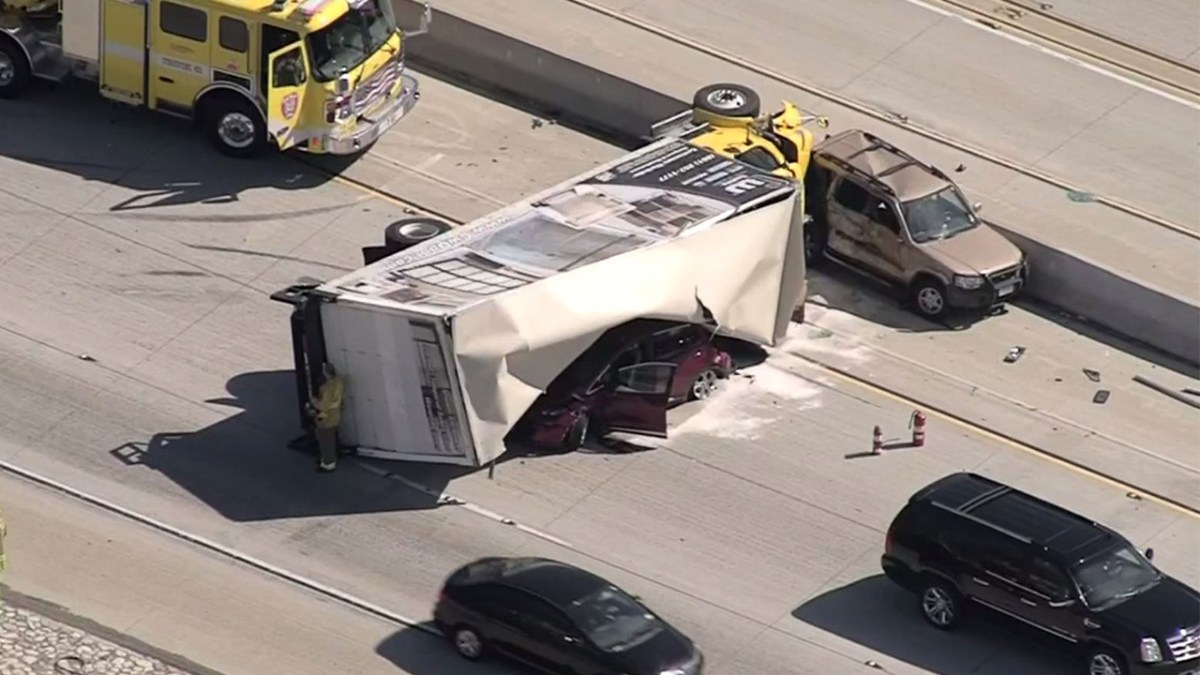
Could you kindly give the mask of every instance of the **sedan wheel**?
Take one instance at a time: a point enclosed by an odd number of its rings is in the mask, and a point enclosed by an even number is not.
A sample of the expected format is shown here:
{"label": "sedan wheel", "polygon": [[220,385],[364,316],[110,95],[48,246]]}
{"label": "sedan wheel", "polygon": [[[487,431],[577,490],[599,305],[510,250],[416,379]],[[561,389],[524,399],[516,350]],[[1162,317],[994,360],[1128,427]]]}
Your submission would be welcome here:
{"label": "sedan wheel", "polygon": [[925,586],[921,594],[921,608],[924,616],[931,624],[940,629],[950,629],[959,619],[959,608],[957,598],[951,590],[939,582]]}
{"label": "sedan wheel", "polygon": [[719,377],[716,371],[710,368],[699,374],[693,382],[690,393],[693,399],[698,400],[702,400],[707,398],[719,388]]}
{"label": "sedan wheel", "polygon": [[1106,651],[1099,651],[1092,654],[1089,660],[1089,675],[1125,675],[1126,672],[1121,662],[1118,658]]}
{"label": "sedan wheel", "polygon": [[474,629],[464,626],[455,629],[452,636],[452,640],[456,650],[462,657],[471,660],[477,660],[483,655],[484,644],[482,639]]}

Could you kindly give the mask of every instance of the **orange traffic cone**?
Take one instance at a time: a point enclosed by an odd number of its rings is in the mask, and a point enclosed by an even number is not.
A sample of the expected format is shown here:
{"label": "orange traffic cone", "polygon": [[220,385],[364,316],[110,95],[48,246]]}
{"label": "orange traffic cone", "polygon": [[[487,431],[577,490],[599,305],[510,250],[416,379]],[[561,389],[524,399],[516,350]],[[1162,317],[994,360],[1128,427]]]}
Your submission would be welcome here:
{"label": "orange traffic cone", "polygon": [[881,454],[883,445],[882,431],[879,425],[875,425],[873,432],[872,453],[876,455]]}
{"label": "orange traffic cone", "polygon": [[912,429],[912,445],[915,447],[922,447],[925,443],[925,435],[926,417],[921,411],[917,410],[913,414],[910,420],[910,426]]}

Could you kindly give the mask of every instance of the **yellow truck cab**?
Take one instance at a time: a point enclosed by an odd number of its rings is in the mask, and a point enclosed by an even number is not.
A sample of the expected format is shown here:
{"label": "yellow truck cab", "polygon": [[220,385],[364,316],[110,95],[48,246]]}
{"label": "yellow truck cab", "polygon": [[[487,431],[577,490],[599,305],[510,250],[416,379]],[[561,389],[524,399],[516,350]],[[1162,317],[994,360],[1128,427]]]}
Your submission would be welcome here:
{"label": "yellow truck cab", "polygon": [[294,148],[313,153],[352,154],[363,150],[410,111],[419,98],[418,82],[405,72],[405,39],[427,32],[431,14],[427,3],[420,27],[410,32],[399,29],[390,0],[0,0],[0,99],[17,97],[37,78],[56,81],[72,76],[97,82],[100,93],[110,99],[192,119],[220,152],[237,157],[255,156],[270,148]]}
{"label": "yellow truck cab", "polygon": [[[741,85],[721,83],[700,88],[694,95],[692,109],[678,116],[677,122],[686,117],[692,126],[687,139],[693,144],[786,178],[803,183],[812,154],[814,135],[806,125],[814,121],[819,128],[827,128],[828,120],[805,112],[786,100],[779,111],[762,115],[760,97],[755,91]],[[665,120],[661,125],[669,125],[673,120]]]}

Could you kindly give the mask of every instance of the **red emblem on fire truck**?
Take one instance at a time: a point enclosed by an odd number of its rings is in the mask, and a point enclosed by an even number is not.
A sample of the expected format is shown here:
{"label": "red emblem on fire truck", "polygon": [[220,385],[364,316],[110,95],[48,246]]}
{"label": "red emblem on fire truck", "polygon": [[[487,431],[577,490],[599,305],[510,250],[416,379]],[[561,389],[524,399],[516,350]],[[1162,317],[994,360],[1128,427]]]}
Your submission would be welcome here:
{"label": "red emblem on fire truck", "polygon": [[295,116],[298,107],[299,97],[297,93],[291,93],[284,97],[281,103],[281,112],[284,118],[289,120]]}

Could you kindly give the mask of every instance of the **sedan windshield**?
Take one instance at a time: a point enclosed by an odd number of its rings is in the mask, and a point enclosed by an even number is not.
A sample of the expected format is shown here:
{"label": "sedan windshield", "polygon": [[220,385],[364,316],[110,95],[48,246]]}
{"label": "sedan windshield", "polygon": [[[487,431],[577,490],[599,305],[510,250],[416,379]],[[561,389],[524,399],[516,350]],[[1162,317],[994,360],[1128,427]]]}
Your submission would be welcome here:
{"label": "sedan windshield", "polygon": [[315,79],[322,82],[335,80],[341,72],[356,68],[385,44],[398,29],[391,2],[384,0],[367,0],[357,8],[353,8],[326,27],[309,35],[309,47]]}
{"label": "sedan windshield", "polygon": [[978,220],[954,187],[947,187],[929,195],[903,203],[904,216],[913,240],[918,243],[951,237],[977,226]]}
{"label": "sedan windshield", "polygon": [[1086,604],[1094,609],[1102,609],[1145,591],[1159,582],[1160,576],[1150,563],[1133,548],[1125,546],[1107,552],[1086,561],[1072,570],[1072,574],[1079,586]]}
{"label": "sedan windshield", "polygon": [[571,603],[565,609],[572,620],[598,648],[606,652],[619,653],[643,643],[663,630],[662,623],[635,600],[615,587],[609,586],[600,589]]}

